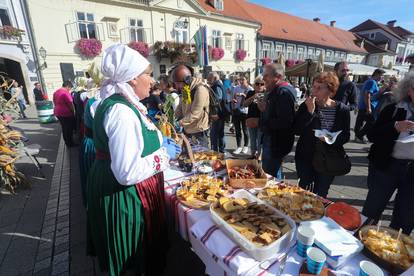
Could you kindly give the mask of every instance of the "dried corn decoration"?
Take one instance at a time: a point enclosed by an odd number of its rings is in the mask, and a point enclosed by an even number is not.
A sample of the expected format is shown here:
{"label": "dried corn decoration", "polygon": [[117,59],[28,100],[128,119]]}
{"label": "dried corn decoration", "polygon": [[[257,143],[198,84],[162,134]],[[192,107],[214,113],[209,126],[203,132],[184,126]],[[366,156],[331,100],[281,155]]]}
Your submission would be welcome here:
{"label": "dried corn decoration", "polygon": [[6,126],[5,122],[0,119],[0,186],[4,187],[12,193],[15,193],[17,186],[22,185],[29,186],[24,174],[16,170],[14,163],[18,159],[19,155],[23,146],[21,139],[22,136],[20,132],[11,130]]}

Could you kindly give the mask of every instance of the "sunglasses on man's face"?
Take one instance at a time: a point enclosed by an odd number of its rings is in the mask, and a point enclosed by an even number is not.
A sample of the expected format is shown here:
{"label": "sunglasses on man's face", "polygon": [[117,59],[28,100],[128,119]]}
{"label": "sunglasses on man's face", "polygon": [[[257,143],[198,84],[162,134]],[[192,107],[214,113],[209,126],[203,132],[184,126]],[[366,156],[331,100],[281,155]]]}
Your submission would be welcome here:
{"label": "sunglasses on man's face", "polygon": [[255,85],[260,86],[264,86],[264,83],[255,83]]}

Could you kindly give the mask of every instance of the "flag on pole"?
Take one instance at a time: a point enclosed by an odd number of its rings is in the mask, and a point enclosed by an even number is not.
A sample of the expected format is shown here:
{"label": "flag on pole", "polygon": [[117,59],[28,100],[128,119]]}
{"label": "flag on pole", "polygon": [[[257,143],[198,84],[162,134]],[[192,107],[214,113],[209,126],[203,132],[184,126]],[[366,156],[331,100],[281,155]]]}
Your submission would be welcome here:
{"label": "flag on pole", "polygon": [[194,38],[195,41],[199,64],[199,66],[203,67],[204,66],[208,66],[209,62],[208,51],[207,30],[207,26],[201,26],[197,32],[195,33]]}

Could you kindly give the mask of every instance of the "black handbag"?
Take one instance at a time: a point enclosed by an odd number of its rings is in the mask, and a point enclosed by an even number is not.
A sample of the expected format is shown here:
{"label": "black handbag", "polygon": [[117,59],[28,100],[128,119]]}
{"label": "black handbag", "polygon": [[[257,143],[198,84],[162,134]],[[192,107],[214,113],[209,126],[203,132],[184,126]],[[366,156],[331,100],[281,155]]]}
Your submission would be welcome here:
{"label": "black handbag", "polygon": [[313,168],[319,173],[327,175],[336,176],[340,176],[345,175],[349,173],[351,169],[351,163],[349,158],[344,149],[332,146],[325,143],[317,139],[315,145],[315,150],[312,161]]}

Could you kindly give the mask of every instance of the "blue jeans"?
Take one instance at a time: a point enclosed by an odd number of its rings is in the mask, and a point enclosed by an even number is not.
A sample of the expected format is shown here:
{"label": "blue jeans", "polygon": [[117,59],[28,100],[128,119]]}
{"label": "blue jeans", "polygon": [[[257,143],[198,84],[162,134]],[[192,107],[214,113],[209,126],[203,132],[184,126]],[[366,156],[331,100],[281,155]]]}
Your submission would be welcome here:
{"label": "blue jeans", "polygon": [[280,180],[283,179],[283,175],[281,166],[282,162],[282,158],[277,158],[273,157],[272,152],[271,144],[271,140],[270,136],[264,136],[263,139],[263,146],[262,163],[262,167],[264,171],[268,174],[273,176]]}
{"label": "blue jeans", "polygon": [[[331,183],[334,181],[335,176],[325,175],[315,171],[313,167],[312,162],[299,159],[295,159],[296,170],[299,180],[299,186],[304,189],[310,190],[316,194],[325,198],[327,197]],[[311,188],[313,183],[313,189]]]}
{"label": "blue jeans", "polygon": [[210,131],[210,135],[211,149],[214,151],[220,152],[224,153],[225,146],[224,135],[224,131],[225,121],[224,119],[220,119],[212,123]]}
{"label": "blue jeans", "polygon": [[413,201],[414,187],[413,183],[414,175],[414,161],[404,160],[400,160],[392,158],[388,166],[385,170],[380,170],[376,168],[371,164],[369,165],[368,178],[368,193],[362,212],[365,216],[377,220],[381,219],[381,215],[385,209],[388,202],[396,189],[397,189],[397,194],[395,199],[395,203],[390,226],[395,229],[402,229],[404,233],[409,235],[414,228],[414,206]]}
{"label": "blue jeans", "polygon": [[262,148],[262,133],[260,129],[261,128],[248,128],[249,133],[250,143],[251,154],[255,154],[257,151],[259,155],[260,155]]}

